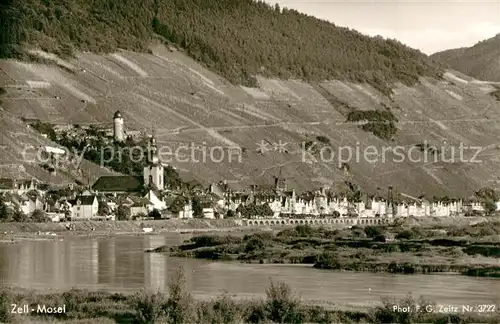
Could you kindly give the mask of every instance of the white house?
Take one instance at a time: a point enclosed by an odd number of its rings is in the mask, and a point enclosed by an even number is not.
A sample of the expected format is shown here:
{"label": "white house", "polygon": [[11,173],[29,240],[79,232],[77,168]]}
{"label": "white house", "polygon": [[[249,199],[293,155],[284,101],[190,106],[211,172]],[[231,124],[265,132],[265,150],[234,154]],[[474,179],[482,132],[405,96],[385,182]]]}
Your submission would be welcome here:
{"label": "white house", "polygon": [[159,194],[155,193],[155,191],[153,190],[149,190],[149,192],[143,197],[145,198],[149,201],[150,201],[153,206],[153,209],[156,209],[160,211],[164,210],[168,207],[167,206],[166,202],[158,197]]}
{"label": "white house", "polygon": [[192,205],[189,201],[184,207],[178,214],[178,218],[183,219],[189,219],[193,218],[193,214]]}
{"label": "white house", "polygon": [[71,213],[71,218],[77,220],[85,219],[89,219],[97,216],[98,210],[98,200],[96,196],[78,196],[74,200],[70,202],[72,206]]}
{"label": "white house", "polygon": [[141,214],[148,215],[154,208],[154,206],[152,202],[151,202],[146,198],[133,197],[129,197],[132,201],[133,202],[130,206],[130,213],[131,217]]}
{"label": "white house", "polygon": [[215,219],[215,215],[214,210],[212,207],[202,208],[203,216],[203,218],[210,219]]}
{"label": "white house", "polygon": [[14,208],[19,208],[24,214],[28,215],[32,213],[36,210],[45,210],[45,205],[42,199],[37,196],[30,195],[24,194],[17,194],[7,193],[5,197],[7,206]]}

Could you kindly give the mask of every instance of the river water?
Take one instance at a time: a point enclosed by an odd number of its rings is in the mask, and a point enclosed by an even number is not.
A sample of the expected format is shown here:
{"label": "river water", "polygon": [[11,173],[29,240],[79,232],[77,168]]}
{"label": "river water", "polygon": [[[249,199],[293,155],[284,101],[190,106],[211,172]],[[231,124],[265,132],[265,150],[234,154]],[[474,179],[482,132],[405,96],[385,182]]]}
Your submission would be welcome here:
{"label": "river water", "polygon": [[189,236],[180,234],[162,235],[120,236],[110,238],[94,239],[73,237],[58,241],[37,241],[0,245],[0,285],[4,285],[38,289],[53,289],[62,290],[76,288],[125,292],[130,292],[142,289],[166,290],[169,280],[180,265],[184,268],[189,289],[200,298],[215,296],[224,291],[242,297],[263,297],[271,279],[288,283],[304,300],[321,301],[343,305],[362,306],[378,304],[382,297],[403,297],[409,293],[416,297],[423,296],[438,303],[455,305],[485,303],[495,303],[500,307],[500,279],[476,278],[453,275],[400,275],[346,272],[338,272],[314,269],[310,266],[298,265],[272,265],[244,264],[233,262],[215,262],[200,260],[169,257],[163,254],[151,253],[143,253],[147,249],[157,247],[164,244],[178,244]]}

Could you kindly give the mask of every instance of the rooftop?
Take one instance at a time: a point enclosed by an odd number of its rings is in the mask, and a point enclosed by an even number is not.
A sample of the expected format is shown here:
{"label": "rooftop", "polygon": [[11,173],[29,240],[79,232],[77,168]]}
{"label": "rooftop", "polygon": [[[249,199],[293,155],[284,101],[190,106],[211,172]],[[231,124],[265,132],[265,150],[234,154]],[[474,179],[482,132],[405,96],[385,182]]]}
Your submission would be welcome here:
{"label": "rooftop", "polygon": [[139,176],[101,176],[94,184],[91,189],[101,192],[140,192],[143,188],[143,178]]}
{"label": "rooftop", "polygon": [[78,201],[80,201],[80,205],[91,205],[93,204],[95,199],[96,199],[96,196],[92,195],[93,196],[77,196],[76,199],[69,201],[72,205],[74,205],[78,204]]}

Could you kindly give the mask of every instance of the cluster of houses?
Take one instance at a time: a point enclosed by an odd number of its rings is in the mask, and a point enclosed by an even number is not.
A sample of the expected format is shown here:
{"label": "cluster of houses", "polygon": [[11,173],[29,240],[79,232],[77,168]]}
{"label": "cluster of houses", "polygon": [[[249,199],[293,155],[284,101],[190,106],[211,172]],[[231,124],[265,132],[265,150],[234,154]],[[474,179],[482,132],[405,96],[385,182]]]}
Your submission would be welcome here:
{"label": "cluster of houses", "polygon": [[[92,187],[80,192],[69,187],[66,194],[55,199],[42,190],[38,189],[35,180],[0,179],[0,191],[7,206],[19,208],[22,212],[28,215],[37,210],[42,210],[54,221],[65,219],[77,220],[100,219],[115,220],[119,205],[129,210],[128,217],[133,218],[146,217],[156,210],[160,218],[194,218],[193,203],[187,198],[175,211],[170,207],[175,203],[177,195],[163,188],[162,164],[157,160],[153,159],[142,177],[122,176],[107,176],[99,178]],[[444,202],[413,198],[395,203],[386,198],[365,196],[358,202],[350,202],[346,197],[336,196],[324,189],[299,195],[293,190],[287,190],[280,179],[276,179],[274,187],[262,188],[254,187],[246,189],[226,182],[215,183],[197,193],[196,197],[201,201],[202,217],[210,219],[225,217],[230,210],[235,217],[242,217],[238,207],[253,204],[267,204],[272,212],[272,217],[398,217],[453,216],[462,215],[469,211],[484,211],[483,205],[478,202],[465,202],[461,200]],[[500,211],[500,201],[496,208]],[[253,217],[260,217],[263,215],[253,215]],[[106,213],[100,212],[101,207]]]}
{"label": "cluster of houses", "polygon": [[[240,207],[252,204],[269,206],[271,215],[265,217],[298,217],[302,216],[331,217],[397,217],[454,216],[476,211],[484,212],[483,205],[479,202],[466,202],[462,200],[446,201],[429,201],[405,195],[404,199],[398,199],[397,204],[393,201],[391,188],[387,198],[366,196],[356,202],[350,201],[345,197],[337,196],[324,189],[313,192],[298,194],[293,190],[288,190],[285,179],[279,175],[275,180],[274,186],[242,188],[224,181],[210,185],[206,190],[199,190],[195,195],[198,202],[197,211],[193,210],[193,193],[183,196],[186,199],[178,199],[183,193],[166,190],[164,180],[164,170],[166,166],[159,158],[155,139],[153,135],[149,141],[148,164],[144,167],[142,176],[102,176],[90,187],[80,192],[69,186],[63,195],[52,196],[33,179],[0,179],[0,194],[8,208],[16,208],[28,216],[37,210],[42,210],[54,221],[65,219],[77,220],[96,219],[116,219],[119,207],[128,209],[127,217],[134,218],[146,217],[153,214],[157,217],[168,218],[192,218],[196,216],[210,219],[223,217],[231,212],[231,216],[242,217]],[[112,138],[116,141],[124,141],[126,134],[123,125],[123,117],[118,110],[113,118]],[[259,217],[263,215],[242,215],[248,217]],[[500,202],[497,202],[497,210],[500,210]]]}

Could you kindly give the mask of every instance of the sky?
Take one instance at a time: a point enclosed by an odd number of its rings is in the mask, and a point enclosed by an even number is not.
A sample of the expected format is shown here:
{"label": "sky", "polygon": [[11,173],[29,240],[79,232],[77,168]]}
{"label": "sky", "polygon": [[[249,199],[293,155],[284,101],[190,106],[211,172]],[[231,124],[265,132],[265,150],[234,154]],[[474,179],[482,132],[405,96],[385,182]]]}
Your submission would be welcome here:
{"label": "sky", "polygon": [[265,0],[269,3],[277,3],[282,7],[286,7],[330,21],[337,25],[351,28],[372,36],[379,35],[388,38],[395,38],[409,46],[418,49],[427,54],[432,54],[436,52],[448,49],[471,46],[478,42],[492,37],[500,33],[500,0],[422,0],[418,1],[414,0],[317,0]]}

